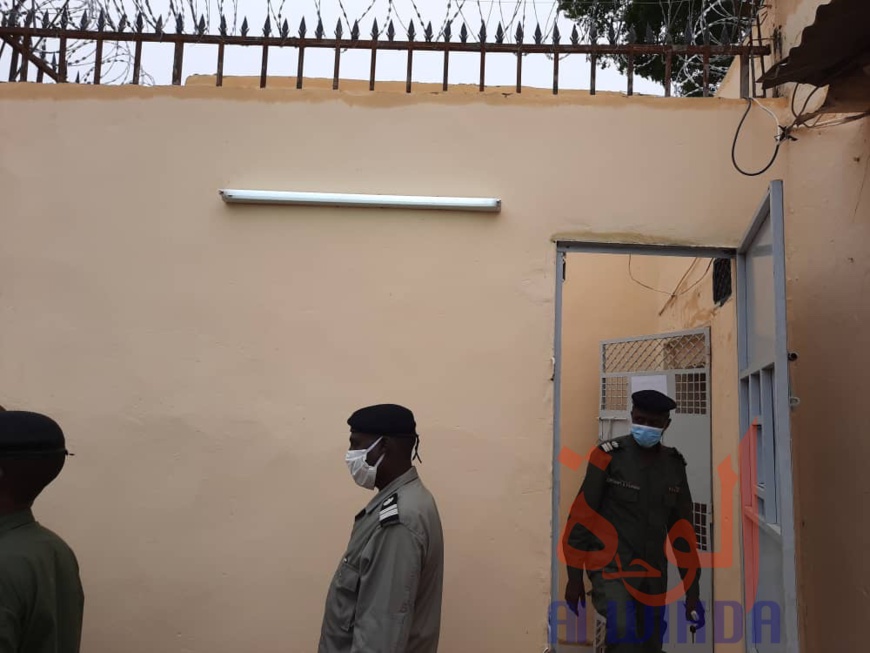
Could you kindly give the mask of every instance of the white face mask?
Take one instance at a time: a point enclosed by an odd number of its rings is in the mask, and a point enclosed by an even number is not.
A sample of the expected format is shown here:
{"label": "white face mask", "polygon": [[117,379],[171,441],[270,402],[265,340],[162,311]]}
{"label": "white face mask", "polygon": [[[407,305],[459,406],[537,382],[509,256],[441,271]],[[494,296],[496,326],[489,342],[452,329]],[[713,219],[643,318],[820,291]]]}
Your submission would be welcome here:
{"label": "white face mask", "polygon": [[367,489],[373,489],[375,486],[377,468],[385,456],[382,454],[379,460],[373,466],[368,464],[366,460],[368,454],[378,443],[383,438],[378,438],[371,446],[366,449],[357,449],[347,451],[345,457],[346,463],[355,482],[360,486]]}

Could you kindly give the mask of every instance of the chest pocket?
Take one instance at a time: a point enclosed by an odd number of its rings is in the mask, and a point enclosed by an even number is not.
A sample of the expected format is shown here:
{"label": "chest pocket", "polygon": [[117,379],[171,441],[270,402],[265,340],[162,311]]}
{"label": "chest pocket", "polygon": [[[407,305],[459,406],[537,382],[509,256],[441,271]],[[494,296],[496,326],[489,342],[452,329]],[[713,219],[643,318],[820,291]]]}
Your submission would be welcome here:
{"label": "chest pocket", "polygon": [[609,477],[607,479],[609,493],[617,501],[629,503],[636,503],[638,500],[640,488],[636,485],[620,479]]}
{"label": "chest pocket", "polygon": [[336,574],[334,584],[335,584],[334,603],[332,607],[336,621],[343,630],[350,631],[354,624],[360,579],[359,571],[345,560],[341,564]]}
{"label": "chest pocket", "polygon": [[670,508],[676,505],[677,501],[681,488],[680,484],[670,484],[665,487],[664,500],[664,505]]}

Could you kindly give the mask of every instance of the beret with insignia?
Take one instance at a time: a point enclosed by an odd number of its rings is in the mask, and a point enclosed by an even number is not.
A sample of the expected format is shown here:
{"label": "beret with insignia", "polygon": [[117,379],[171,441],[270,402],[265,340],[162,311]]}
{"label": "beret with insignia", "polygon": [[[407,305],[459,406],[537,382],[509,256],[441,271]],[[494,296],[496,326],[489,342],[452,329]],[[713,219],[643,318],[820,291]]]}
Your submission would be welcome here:
{"label": "beret with insignia", "polygon": [[677,408],[677,404],[668,396],[656,390],[642,390],[632,394],[632,401],[635,408],[651,413],[666,414]]}
{"label": "beret with insignia", "polygon": [[58,455],[66,455],[65,437],[61,428],[54,420],[42,414],[26,411],[5,411],[0,411],[0,457],[36,457]]}

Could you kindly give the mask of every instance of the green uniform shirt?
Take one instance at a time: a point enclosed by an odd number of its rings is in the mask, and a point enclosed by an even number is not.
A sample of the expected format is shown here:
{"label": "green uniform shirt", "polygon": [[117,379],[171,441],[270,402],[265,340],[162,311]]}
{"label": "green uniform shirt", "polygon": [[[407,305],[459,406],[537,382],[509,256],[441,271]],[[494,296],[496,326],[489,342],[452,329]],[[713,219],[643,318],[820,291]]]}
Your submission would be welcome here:
{"label": "green uniform shirt", "polygon": [[[667,561],[664,547],[671,527],[683,518],[693,525],[693,504],[685,469],[685,458],[674,448],[661,445],[652,451],[641,448],[630,434],[598,446],[611,457],[604,471],[590,462],[580,491],[591,508],[614,527],[618,536],[616,556],[603,570],[609,572],[618,572],[617,557],[623,571],[637,571],[641,568],[631,562],[639,558],[661,574],[648,578],[628,576],[625,580],[636,587],[645,587],[663,593],[667,585]],[[582,525],[575,525],[569,535],[568,544],[576,550],[590,551],[602,549],[602,543],[594,533]],[[687,592],[688,597],[698,597],[700,574],[700,568]],[[697,554],[697,550],[691,551],[685,540],[680,539],[672,544],[675,550]],[[569,578],[582,579],[582,570],[568,567]],[[599,570],[587,570],[594,584],[599,578]],[[686,575],[687,569],[680,569],[681,577]]]}
{"label": "green uniform shirt", "polygon": [[38,524],[29,509],[0,517],[0,653],[79,653],[84,599],[76,557],[67,544],[54,533]]}
{"label": "green uniform shirt", "polygon": [[443,575],[443,539],[440,518],[434,500],[419,478],[413,467],[380,491],[365,508],[356,515],[348,547],[334,575],[327,596],[318,653],[436,653],[439,639]]}

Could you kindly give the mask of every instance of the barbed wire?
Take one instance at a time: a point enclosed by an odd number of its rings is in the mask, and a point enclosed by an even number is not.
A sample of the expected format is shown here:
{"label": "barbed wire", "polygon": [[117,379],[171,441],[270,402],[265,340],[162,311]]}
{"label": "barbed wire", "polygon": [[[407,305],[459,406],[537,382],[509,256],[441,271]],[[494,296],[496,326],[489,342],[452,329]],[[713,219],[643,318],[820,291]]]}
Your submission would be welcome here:
{"label": "barbed wire", "polygon": [[[48,16],[50,26],[57,26],[59,18],[64,12],[71,25],[93,24],[100,16],[112,30],[123,20],[129,25],[139,18],[151,30],[171,30],[173,20],[207,34],[217,29],[229,35],[238,35],[247,26],[269,22],[277,32],[291,19],[286,0],[192,0],[0,0],[0,10],[8,14],[14,8],[22,14],[32,12],[38,16]],[[459,21],[466,25],[469,41],[480,42],[481,29],[488,35],[495,33],[497,22],[504,42],[516,42],[516,26],[534,26],[523,31],[529,35],[534,28],[535,38],[550,43],[557,29],[566,32],[576,29],[585,42],[618,41],[625,30],[624,15],[606,35],[598,35],[565,15],[558,0],[445,0],[444,13],[437,31],[433,28],[432,38],[439,40],[458,32],[450,27]],[[326,27],[333,18],[350,34],[353,27],[370,18],[379,35],[385,33],[394,20],[406,35],[412,23],[419,23],[422,29],[440,21],[426,19],[426,13],[442,12],[440,7],[421,7],[423,0],[330,0],[326,7],[321,0],[303,0],[292,3],[293,22],[312,15]],[[728,9],[729,0],[709,0],[691,21],[690,31],[695,38],[719,44],[726,28],[730,39],[735,16]],[[133,52],[130,44],[105,42],[101,71],[102,83],[120,83],[130,79],[133,66]],[[84,80],[93,79],[96,48],[94,42],[70,42],[67,47],[67,76],[82,75]],[[696,77],[699,57],[679,57],[673,77],[676,89],[685,84],[703,84]],[[623,5],[655,5],[663,8],[663,14],[690,3],[697,6],[697,0],[624,0]],[[39,39],[30,46],[44,57],[61,56],[56,39]],[[727,70],[730,59],[710,60],[710,70],[720,76]],[[642,74],[652,64],[652,59],[642,59],[634,69]],[[659,42],[666,42],[667,24],[652,37]],[[572,5],[595,6],[600,0],[573,0]],[[142,67],[142,83],[154,83],[154,78]],[[469,2],[475,5],[477,16],[471,16],[467,10]],[[479,19],[480,27],[471,27]],[[560,58],[576,56],[564,53]]]}

